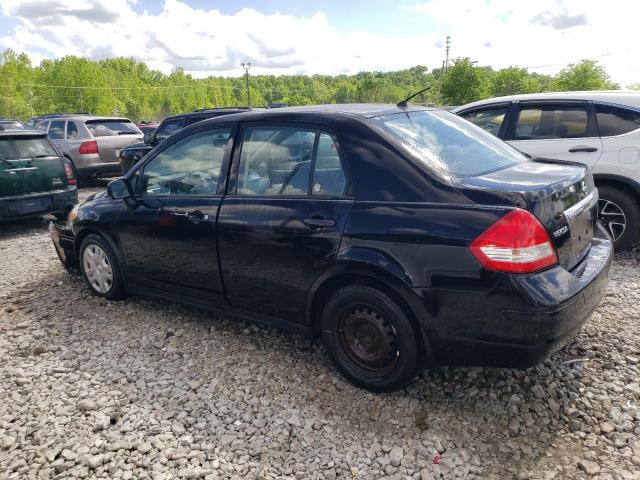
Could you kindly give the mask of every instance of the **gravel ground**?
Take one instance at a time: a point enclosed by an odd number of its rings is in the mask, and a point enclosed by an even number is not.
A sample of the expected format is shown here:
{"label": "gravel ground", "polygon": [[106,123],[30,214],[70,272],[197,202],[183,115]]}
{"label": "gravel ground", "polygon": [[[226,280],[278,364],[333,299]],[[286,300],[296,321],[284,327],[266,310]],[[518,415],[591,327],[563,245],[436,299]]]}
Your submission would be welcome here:
{"label": "gravel ground", "polygon": [[[640,251],[618,255],[613,266],[608,294],[574,342],[545,363],[527,371],[475,368],[446,368],[426,372],[405,391],[379,396],[352,387],[335,372],[321,346],[277,330],[249,325],[178,305],[138,298],[112,303],[92,296],[81,280],[66,273],[59,264],[42,218],[0,225],[0,478],[83,478],[160,479],[181,478],[296,479],[373,478],[414,479],[457,478],[544,479],[585,478],[616,479],[640,478]],[[98,188],[82,190],[83,197]]]}

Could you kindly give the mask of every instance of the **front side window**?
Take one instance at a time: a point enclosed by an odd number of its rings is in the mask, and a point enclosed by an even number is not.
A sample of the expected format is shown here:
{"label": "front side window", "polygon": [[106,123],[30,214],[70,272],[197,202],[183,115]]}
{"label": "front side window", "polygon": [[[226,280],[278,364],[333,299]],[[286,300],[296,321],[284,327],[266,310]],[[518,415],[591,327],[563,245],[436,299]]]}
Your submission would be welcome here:
{"label": "front side window", "polygon": [[636,130],[640,128],[640,112],[619,107],[597,104],[595,106],[596,118],[598,125],[600,136],[603,137],[621,135]]}
{"label": "front side window", "polygon": [[183,124],[183,119],[176,119],[170,120],[165,122],[158,130],[155,135],[156,140],[160,141],[165,139],[172,135],[181,129]]}
{"label": "front side window", "polygon": [[398,141],[417,159],[429,168],[459,177],[483,175],[527,160],[522,154],[494,136],[456,115],[442,111],[413,111],[381,116],[371,120]]}
{"label": "front side window", "polygon": [[226,147],[231,134],[231,128],[222,128],[193,134],[171,145],[157,155],[145,166],[141,182],[141,194],[146,195],[162,196],[175,195],[215,195],[217,191]]}
{"label": "front side window", "polygon": [[237,193],[244,195],[308,195],[309,187],[316,131],[312,130],[283,127],[248,127],[245,132],[239,166]]}
{"label": "front side window", "polygon": [[498,136],[500,130],[505,119],[507,111],[507,106],[501,106],[480,110],[476,110],[461,114],[460,116],[492,134]]}
{"label": "front side window", "polygon": [[513,140],[547,139],[580,138],[587,136],[588,114],[585,106],[567,106],[557,105],[529,106],[523,105],[520,110],[514,133]]}
{"label": "front side window", "polygon": [[52,139],[63,139],[65,132],[65,121],[51,121],[48,132],[49,137]]}

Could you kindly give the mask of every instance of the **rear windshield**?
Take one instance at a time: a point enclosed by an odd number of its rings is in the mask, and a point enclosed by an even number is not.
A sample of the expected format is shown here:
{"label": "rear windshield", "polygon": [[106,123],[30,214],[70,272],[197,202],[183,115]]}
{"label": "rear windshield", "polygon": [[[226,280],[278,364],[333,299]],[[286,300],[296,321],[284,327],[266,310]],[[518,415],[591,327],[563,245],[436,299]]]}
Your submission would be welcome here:
{"label": "rear windshield", "polygon": [[104,136],[125,135],[139,135],[142,133],[135,124],[128,120],[120,119],[102,119],[98,120],[89,120],[84,123],[94,137]]}
{"label": "rear windshield", "polygon": [[49,142],[44,138],[29,138],[27,139],[0,139],[0,160],[12,160],[30,158],[40,158],[58,156]]}
{"label": "rear windshield", "polygon": [[428,166],[457,177],[478,176],[502,169],[527,160],[522,154],[497,138],[456,115],[442,111],[416,111],[376,117],[373,121],[398,140],[419,160]]}

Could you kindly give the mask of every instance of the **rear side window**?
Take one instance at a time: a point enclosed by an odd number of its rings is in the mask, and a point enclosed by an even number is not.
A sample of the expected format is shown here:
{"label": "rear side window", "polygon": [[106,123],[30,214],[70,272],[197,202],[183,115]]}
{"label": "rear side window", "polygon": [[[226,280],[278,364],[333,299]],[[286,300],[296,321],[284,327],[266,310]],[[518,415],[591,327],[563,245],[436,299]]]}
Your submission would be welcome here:
{"label": "rear side window", "polygon": [[546,139],[578,138],[587,137],[588,115],[585,106],[563,106],[555,105],[533,106],[522,105],[520,110],[514,133],[513,140]]}
{"label": "rear side window", "polygon": [[10,141],[5,139],[0,139],[0,160],[6,160],[13,159],[15,156],[12,146]]}
{"label": "rear side window", "polygon": [[239,166],[238,179],[238,193],[245,195],[273,195],[284,196],[309,194],[309,187],[316,131],[312,130],[283,127],[248,127],[245,132]]}
{"label": "rear side window", "polygon": [[48,132],[49,137],[52,139],[63,139],[65,132],[65,121],[51,121]]}
{"label": "rear side window", "polygon": [[494,136],[451,113],[442,111],[415,111],[378,117],[372,120],[398,141],[418,160],[430,168],[460,177],[484,175],[527,160],[522,154]]}
{"label": "rear side window", "polygon": [[596,117],[598,125],[600,136],[604,137],[620,135],[636,130],[640,127],[640,112],[608,105],[595,104]]}
{"label": "rear side window", "polygon": [[73,121],[68,121],[67,124],[67,139],[72,140],[77,139],[79,136],[78,128],[77,127]]}
{"label": "rear side window", "polygon": [[98,120],[89,120],[84,123],[94,137],[124,135],[140,135],[141,133],[137,126],[130,121],[125,119],[102,119]]}
{"label": "rear side window", "polygon": [[500,130],[504,122],[507,111],[507,106],[489,108],[460,114],[460,116],[473,123],[488,132],[496,136],[498,136]]}
{"label": "rear side window", "polygon": [[338,141],[334,136],[327,133],[320,133],[318,141],[317,152],[315,161],[312,188],[312,195],[321,195],[338,196],[344,193],[346,185],[346,177],[339,153]]}

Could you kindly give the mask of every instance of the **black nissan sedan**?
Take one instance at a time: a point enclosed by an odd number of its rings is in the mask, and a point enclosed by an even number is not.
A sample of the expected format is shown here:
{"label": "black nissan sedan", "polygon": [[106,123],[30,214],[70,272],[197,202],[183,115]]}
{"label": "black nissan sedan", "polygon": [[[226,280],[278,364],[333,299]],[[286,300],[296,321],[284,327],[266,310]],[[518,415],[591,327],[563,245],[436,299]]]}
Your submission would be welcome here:
{"label": "black nissan sedan", "polygon": [[454,364],[528,367],[571,340],[597,305],[605,292],[612,255],[612,242],[597,220],[597,190],[584,165],[558,165],[549,160],[532,160],[472,124],[447,112],[424,108],[383,105],[332,105],[247,112],[203,121],[172,136],[123,177],[70,212],[68,220],[50,225],[57,255],[68,269],[79,268],[93,293],[114,301],[128,294],[144,294],[180,302],[287,329],[298,334],[321,339],[337,368],[354,384],[375,391],[392,391],[408,384],[423,367],[436,364]]}

